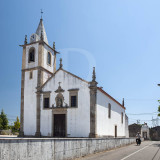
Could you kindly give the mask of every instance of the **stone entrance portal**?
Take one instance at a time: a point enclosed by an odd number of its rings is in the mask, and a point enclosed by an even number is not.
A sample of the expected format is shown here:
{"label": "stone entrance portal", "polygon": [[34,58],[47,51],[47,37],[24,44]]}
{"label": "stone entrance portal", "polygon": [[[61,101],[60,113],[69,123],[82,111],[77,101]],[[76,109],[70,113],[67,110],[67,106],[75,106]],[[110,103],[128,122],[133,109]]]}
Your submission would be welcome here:
{"label": "stone entrance portal", "polygon": [[54,120],[54,125],[53,129],[54,137],[65,137],[66,135],[66,114],[54,114],[54,118],[53,116]]}

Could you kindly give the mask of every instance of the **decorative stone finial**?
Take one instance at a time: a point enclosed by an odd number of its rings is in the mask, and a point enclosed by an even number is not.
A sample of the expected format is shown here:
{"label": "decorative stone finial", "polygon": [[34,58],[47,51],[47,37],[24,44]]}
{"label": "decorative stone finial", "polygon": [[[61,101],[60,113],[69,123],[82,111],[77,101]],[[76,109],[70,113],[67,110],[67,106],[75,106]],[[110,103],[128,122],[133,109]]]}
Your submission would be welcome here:
{"label": "decorative stone finial", "polygon": [[41,32],[41,37],[40,37],[42,41],[44,40],[43,33],[42,29]]}
{"label": "decorative stone finial", "polygon": [[124,106],[124,97],[122,101],[122,106]]}
{"label": "decorative stone finial", "polygon": [[24,44],[27,44],[27,35],[25,35],[25,39]]}
{"label": "decorative stone finial", "polygon": [[59,68],[62,68],[63,66],[62,62],[62,58],[60,58],[60,64]]}
{"label": "decorative stone finial", "polygon": [[55,51],[55,42],[53,42],[53,48]]}
{"label": "decorative stone finial", "polygon": [[93,67],[93,70],[92,81],[95,81],[96,80],[95,67]]}

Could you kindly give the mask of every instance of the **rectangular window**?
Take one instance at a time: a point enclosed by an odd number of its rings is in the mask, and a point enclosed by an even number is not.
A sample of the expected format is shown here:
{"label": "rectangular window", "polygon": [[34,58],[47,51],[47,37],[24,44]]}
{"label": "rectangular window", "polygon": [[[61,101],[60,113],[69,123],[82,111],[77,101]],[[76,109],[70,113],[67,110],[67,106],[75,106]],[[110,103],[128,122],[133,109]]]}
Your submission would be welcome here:
{"label": "rectangular window", "polygon": [[74,89],[70,89],[68,90],[69,92],[69,106],[72,107],[78,107],[78,90],[80,89],[75,88]]}
{"label": "rectangular window", "polygon": [[77,105],[77,97],[75,96],[71,96],[71,107],[76,107]]}
{"label": "rectangular window", "polygon": [[111,118],[111,104],[109,102],[108,107],[108,118]]}
{"label": "rectangular window", "polygon": [[49,108],[49,98],[44,98],[44,108]]}
{"label": "rectangular window", "polygon": [[121,123],[123,123],[123,111],[121,114]]}

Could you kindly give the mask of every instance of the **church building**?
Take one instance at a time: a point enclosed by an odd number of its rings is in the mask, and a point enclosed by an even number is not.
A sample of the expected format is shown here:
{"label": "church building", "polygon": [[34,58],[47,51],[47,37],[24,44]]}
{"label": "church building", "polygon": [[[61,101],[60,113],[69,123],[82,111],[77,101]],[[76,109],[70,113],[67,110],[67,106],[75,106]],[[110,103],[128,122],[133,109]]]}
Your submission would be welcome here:
{"label": "church building", "polygon": [[30,36],[30,41],[27,43],[27,36],[25,36],[24,45],[20,45],[23,49],[22,63],[21,84],[21,113],[20,137],[90,137],[94,138],[99,137],[126,137],[128,134],[128,119],[125,113],[124,99],[122,105],[101,88],[97,86],[95,67],[93,67],[93,71],[91,79],[89,82],[67,71],[63,67],[61,58],[59,66],[56,66],[56,57],[58,53],[55,47],[55,42],[52,47],[48,43],[47,37],[43,23],[43,19],[41,18],[36,32]]}

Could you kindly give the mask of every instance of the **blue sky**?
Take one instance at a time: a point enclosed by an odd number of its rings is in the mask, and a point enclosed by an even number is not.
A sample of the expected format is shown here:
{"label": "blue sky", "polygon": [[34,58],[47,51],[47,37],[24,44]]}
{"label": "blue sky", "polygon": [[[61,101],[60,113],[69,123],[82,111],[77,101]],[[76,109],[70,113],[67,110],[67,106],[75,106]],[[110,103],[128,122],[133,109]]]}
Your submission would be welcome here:
{"label": "blue sky", "polygon": [[[91,79],[92,66],[96,66],[96,70],[98,85],[103,87],[104,90],[120,102],[125,97],[126,113],[152,113],[157,111],[157,101],[160,97],[160,89],[157,85],[160,81],[160,12],[159,8],[160,4],[160,0],[129,0],[67,0],[26,0],[28,1],[20,0],[1,0],[0,7],[0,49],[0,105],[0,109],[3,108],[10,118],[15,117],[20,115],[20,98],[21,76],[22,48],[18,46],[24,43],[24,37],[26,33],[29,39],[30,35],[35,32],[39,22],[40,16],[40,9],[42,8],[44,12],[43,17],[46,31],[49,43],[52,46],[54,40],[56,43],[56,47],[61,53],[58,58],[62,57],[64,68],[69,71],[87,80]],[[151,120],[152,116],[156,118],[156,115],[143,115],[133,116],[129,115],[129,119],[130,123],[135,122],[136,119],[140,119],[142,124],[145,120]],[[150,121],[146,121],[150,124]]]}

